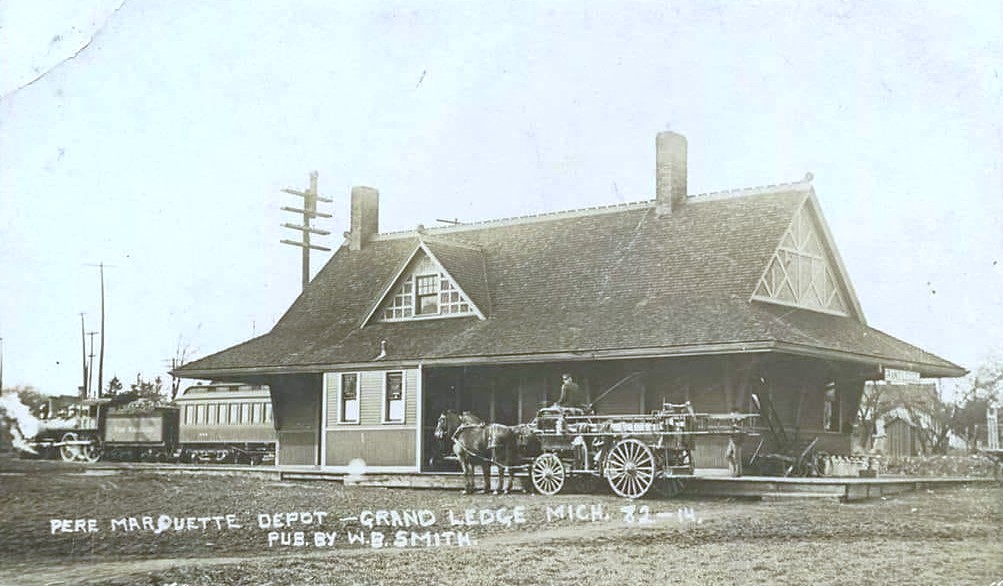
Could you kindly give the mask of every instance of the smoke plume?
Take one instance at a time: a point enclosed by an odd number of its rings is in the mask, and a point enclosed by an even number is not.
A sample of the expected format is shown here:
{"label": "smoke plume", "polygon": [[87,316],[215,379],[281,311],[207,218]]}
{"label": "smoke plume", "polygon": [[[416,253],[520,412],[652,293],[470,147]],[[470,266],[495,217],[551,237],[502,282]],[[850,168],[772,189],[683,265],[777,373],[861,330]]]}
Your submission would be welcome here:
{"label": "smoke plume", "polygon": [[0,415],[10,423],[9,427],[12,437],[12,444],[16,449],[33,453],[37,453],[26,440],[33,438],[37,435],[41,427],[41,422],[33,415],[28,407],[22,403],[17,393],[8,392],[0,396]]}

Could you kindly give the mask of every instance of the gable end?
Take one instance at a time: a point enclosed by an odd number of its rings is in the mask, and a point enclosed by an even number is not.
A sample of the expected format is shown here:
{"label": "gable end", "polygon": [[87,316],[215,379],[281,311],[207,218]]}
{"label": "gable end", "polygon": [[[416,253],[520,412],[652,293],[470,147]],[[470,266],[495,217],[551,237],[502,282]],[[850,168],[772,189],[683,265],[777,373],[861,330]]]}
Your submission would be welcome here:
{"label": "gable end", "polygon": [[767,264],[751,296],[751,300],[788,306],[842,316],[851,316],[863,321],[859,306],[830,236],[819,213],[814,198],[809,195],[801,204]]}
{"label": "gable end", "polygon": [[417,246],[401,265],[361,323],[360,327],[376,322],[398,322],[475,316],[482,320],[486,318],[485,314],[424,241],[419,240]]}

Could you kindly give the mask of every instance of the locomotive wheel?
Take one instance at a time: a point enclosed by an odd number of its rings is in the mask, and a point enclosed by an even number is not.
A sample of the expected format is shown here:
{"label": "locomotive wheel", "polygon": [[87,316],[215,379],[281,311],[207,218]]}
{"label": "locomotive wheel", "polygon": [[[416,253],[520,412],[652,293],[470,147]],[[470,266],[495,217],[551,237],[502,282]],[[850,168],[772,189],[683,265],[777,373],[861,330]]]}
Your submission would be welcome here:
{"label": "locomotive wheel", "polygon": [[[95,439],[90,438],[88,444],[65,445],[60,447],[60,455],[63,461],[70,462],[77,462],[94,463],[100,460],[103,453],[102,449]],[[66,432],[62,438],[62,442],[67,443],[81,441],[81,438],[74,432]]]}
{"label": "locomotive wheel", "polygon": [[80,459],[87,463],[96,463],[103,457],[103,449],[99,442],[95,439],[91,439],[91,443],[85,446],[81,446]]}
{"label": "locomotive wheel", "polygon": [[531,471],[531,476],[534,488],[541,494],[551,496],[558,493],[563,489],[566,479],[566,473],[564,464],[557,455],[548,452],[540,455],[533,461]]}
{"label": "locomotive wheel", "polygon": [[620,496],[632,499],[640,498],[648,492],[654,482],[655,472],[655,458],[650,448],[639,440],[630,438],[622,440],[615,445],[605,459],[605,475],[613,492]]}
{"label": "locomotive wheel", "polygon": [[[80,446],[76,445],[64,445],[60,447],[60,455],[62,460],[66,462],[73,462],[77,460],[77,457],[80,452]],[[62,437],[61,441],[65,443],[78,441],[79,438],[75,432],[66,432]]]}
{"label": "locomotive wheel", "polygon": [[93,464],[101,459],[104,454],[104,450],[102,450],[100,445],[95,441],[91,441],[91,443],[83,447],[83,450],[80,451],[80,460],[89,464]]}

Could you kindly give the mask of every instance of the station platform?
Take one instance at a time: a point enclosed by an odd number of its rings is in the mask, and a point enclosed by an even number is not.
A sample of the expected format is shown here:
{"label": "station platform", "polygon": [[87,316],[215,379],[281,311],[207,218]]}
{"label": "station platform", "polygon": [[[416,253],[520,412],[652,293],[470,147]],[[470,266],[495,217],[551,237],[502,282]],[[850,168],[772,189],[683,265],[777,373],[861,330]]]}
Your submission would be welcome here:
{"label": "station platform", "polygon": [[[673,498],[700,498],[705,497],[758,499],[763,500],[826,499],[850,502],[885,497],[912,491],[941,489],[971,485],[999,485],[1000,481],[987,477],[927,477],[881,476],[874,478],[840,477],[778,477],[754,476],[732,477],[724,469],[696,469],[694,476],[684,478],[682,491]],[[390,473],[371,473],[354,476],[313,466],[273,466],[110,463],[84,465],[86,474],[105,474],[115,471],[137,471],[185,475],[223,475],[267,478],[278,481],[318,481],[337,482],[347,486],[416,489],[461,490],[465,483],[460,472]],[[516,490],[533,492],[528,477],[523,473],[516,473]],[[604,481],[595,478],[592,485],[596,493],[609,491]],[[569,486],[568,494],[589,494]],[[475,481],[479,487],[482,480],[479,471]],[[649,497],[656,498],[657,492],[652,490]],[[495,474],[492,482],[498,482]]]}
{"label": "station platform", "polygon": [[[758,476],[730,477],[725,469],[697,469],[693,477],[685,478],[683,491],[677,496],[690,497],[757,498],[763,500],[818,498],[851,502],[894,495],[911,491],[979,484],[993,484],[998,482],[991,478],[967,477],[940,478],[934,477],[885,477],[869,478],[835,477],[786,478]],[[434,489],[463,489],[464,481],[461,473],[385,473],[365,474],[354,477],[323,471],[318,467],[283,468],[280,472],[282,480],[322,480],[342,482],[347,486],[367,486],[389,488]],[[525,474],[517,474],[517,486],[521,478],[524,490],[531,490]],[[598,490],[604,490],[604,482],[598,481]],[[479,473],[476,479],[479,486],[481,479]]]}

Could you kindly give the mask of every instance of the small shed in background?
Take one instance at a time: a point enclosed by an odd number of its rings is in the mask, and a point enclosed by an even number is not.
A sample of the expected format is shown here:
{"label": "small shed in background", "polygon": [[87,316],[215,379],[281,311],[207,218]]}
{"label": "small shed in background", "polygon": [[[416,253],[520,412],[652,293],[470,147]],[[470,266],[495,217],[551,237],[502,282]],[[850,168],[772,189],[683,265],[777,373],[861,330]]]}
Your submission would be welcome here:
{"label": "small shed in background", "polygon": [[919,454],[916,424],[901,416],[896,416],[885,422],[884,426],[885,434],[885,455],[892,457],[898,457],[915,456]]}

